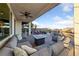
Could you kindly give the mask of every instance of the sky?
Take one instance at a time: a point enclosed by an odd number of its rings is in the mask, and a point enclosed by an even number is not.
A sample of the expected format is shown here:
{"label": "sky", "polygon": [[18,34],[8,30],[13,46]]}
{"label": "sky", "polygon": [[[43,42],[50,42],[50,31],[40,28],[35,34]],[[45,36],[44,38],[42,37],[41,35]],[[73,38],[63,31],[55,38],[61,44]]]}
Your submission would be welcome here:
{"label": "sky", "polygon": [[62,3],[64,4],[60,4],[54,8],[53,8],[38,18],[31,23],[38,25],[37,26],[37,28],[44,28],[57,29],[71,28],[73,28],[73,22],[74,12],[74,8],[73,3]]}

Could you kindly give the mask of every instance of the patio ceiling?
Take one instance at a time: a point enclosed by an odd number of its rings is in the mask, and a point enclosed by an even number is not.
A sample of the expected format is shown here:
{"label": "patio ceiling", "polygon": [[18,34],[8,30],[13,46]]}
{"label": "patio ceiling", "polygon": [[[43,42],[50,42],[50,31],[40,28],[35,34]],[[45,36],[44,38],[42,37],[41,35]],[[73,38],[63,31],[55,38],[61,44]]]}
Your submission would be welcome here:
{"label": "patio ceiling", "polygon": [[0,21],[4,21],[7,22],[9,19],[9,9],[6,3],[0,3]]}
{"label": "patio ceiling", "polygon": [[[43,14],[52,8],[53,8],[59,4],[57,3],[11,3],[10,5],[13,12],[15,16],[16,20],[21,20],[23,22],[29,22],[35,20],[35,19]],[[21,12],[25,12],[26,10],[28,12],[32,14],[30,15],[34,17],[31,18],[25,18],[25,16],[22,16]]]}

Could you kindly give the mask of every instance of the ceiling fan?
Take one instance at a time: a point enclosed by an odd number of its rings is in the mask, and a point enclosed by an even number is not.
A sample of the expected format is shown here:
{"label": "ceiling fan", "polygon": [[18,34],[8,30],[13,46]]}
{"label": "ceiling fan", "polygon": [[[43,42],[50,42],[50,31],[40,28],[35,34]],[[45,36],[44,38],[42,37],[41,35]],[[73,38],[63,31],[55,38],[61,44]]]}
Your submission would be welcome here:
{"label": "ceiling fan", "polygon": [[33,17],[30,12],[24,11],[26,12],[20,12],[21,14],[21,16],[25,16],[25,18],[33,18]]}

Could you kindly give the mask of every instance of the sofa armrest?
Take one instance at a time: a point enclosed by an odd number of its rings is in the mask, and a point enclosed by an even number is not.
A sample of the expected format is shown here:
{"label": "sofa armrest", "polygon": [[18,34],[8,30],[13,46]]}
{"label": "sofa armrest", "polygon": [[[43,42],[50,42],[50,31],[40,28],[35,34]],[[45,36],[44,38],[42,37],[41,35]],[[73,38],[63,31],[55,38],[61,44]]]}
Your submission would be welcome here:
{"label": "sofa armrest", "polygon": [[0,49],[0,56],[13,56],[13,49],[12,48],[4,47]]}
{"label": "sofa armrest", "polygon": [[62,41],[60,41],[54,44],[49,47],[53,54],[54,55],[56,56],[59,55],[60,52],[64,49],[64,45]]}
{"label": "sofa armrest", "polygon": [[68,56],[68,54],[70,50],[69,48],[64,48],[64,51],[63,49],[59,55],[60,56]]}

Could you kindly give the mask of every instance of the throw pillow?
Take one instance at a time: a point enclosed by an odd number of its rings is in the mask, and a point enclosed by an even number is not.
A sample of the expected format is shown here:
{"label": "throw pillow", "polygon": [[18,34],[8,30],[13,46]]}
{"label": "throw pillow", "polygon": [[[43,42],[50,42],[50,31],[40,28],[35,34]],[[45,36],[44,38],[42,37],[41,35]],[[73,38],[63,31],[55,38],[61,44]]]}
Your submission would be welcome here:
{"label": "throw pillow", "polygon": [[30,55],[37,51],[37,50],[26,45],[21,45],[22,50],[23,49]]}
{"label": "throw pillow", "polygon": [[16,49],[15,47],[13,51],[15,56],[27,56],[27,54],[23,49],[16,47]]}

